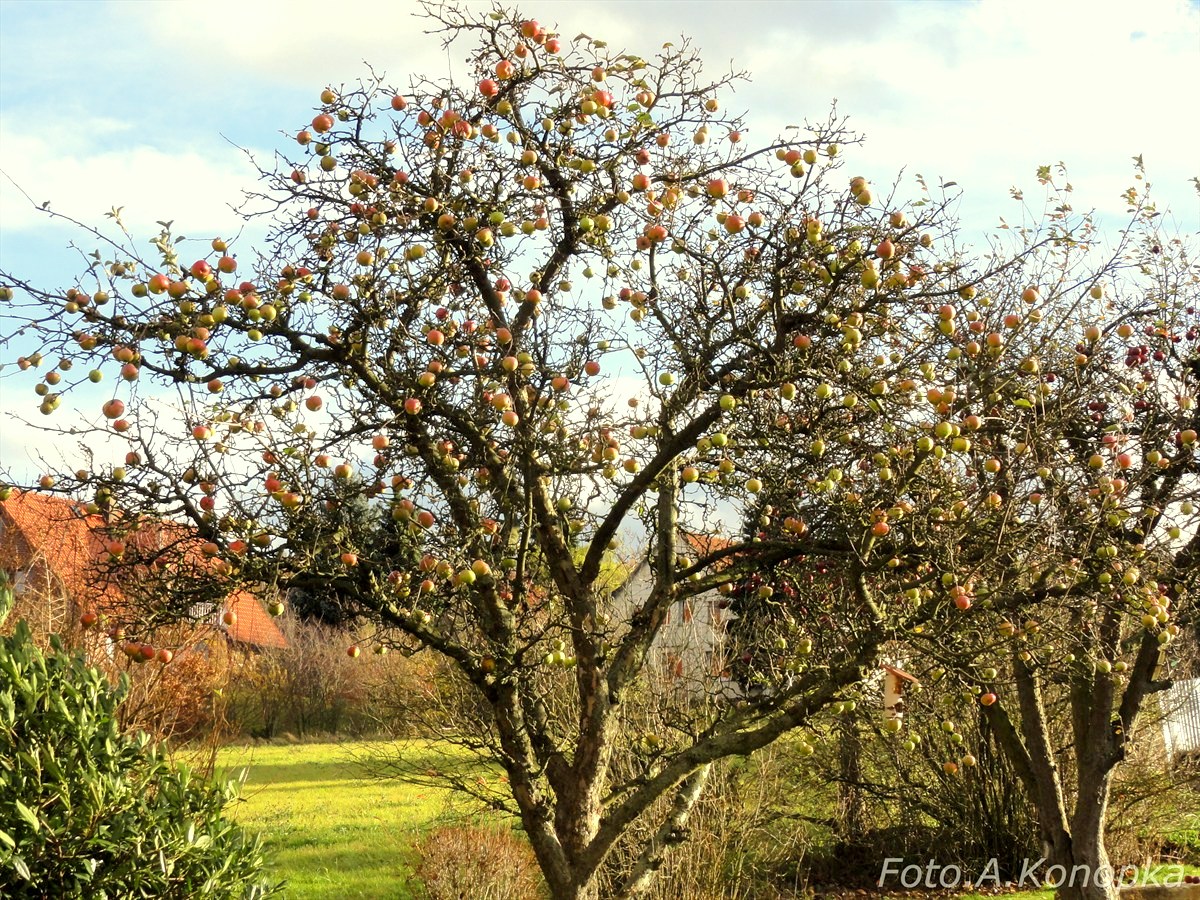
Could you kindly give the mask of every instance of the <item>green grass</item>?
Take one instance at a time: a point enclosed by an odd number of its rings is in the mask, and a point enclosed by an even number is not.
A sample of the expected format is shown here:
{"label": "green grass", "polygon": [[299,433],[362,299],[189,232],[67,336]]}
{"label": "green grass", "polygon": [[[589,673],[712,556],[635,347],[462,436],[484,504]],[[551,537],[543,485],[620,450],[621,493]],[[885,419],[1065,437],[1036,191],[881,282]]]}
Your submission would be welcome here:
{"label": "green grass", "polygon": [[[227,748],[220,753],[218,767],[226,777],[236,777],[243,768],[248,772],[241,799],[233,808],[236,819],[265,835],[270,875],[286,882],[285,897],[305,900],[331,897],[400,900],[415,898],[412,867],[415,862],[414,843],[451,811],[451,792],[441,788],[412,785],[396,779],[380,780],[367,777],[359,761],[369,753],[403,754],[406,764],[420,771],[466,766],[475,771],[479,765],[445,744],[411,741],[383,745],[351,742]],[[1052,900],[1053,891],[1041,890],[1012,895],[1020,900]],[[992,895],[958,894],[955,900],[985,900]],[[1200,867],[1188,866],[1189,874],[1200,874]]]}
{"label": "green grass", "polygon": [[[234,814],[240,822],[265,834],[270,875],[287,881],[285,896],[292,898],[410,898],[414,840],[447,810],[448,791],[367,777],[356,760],[368,750],[367,745],[348,742],[281,746],[233,747],[221,751],[218,764],[227,777],[235,777],[244,767],[249,773]],[[419,742],[391,745],[404,748],[407,757],[420,762],[423,755],[429,755],[431,768],[442,761]]]}

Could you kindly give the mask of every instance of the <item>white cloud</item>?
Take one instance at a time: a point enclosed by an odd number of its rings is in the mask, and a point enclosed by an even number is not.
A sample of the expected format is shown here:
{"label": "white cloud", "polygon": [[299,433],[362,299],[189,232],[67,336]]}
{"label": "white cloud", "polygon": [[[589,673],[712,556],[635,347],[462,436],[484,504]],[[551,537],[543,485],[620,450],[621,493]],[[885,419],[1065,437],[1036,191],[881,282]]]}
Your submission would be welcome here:
{"label": "white cloud", "polygon": [[755,72],[754,107],[770,111],[780,125],[788,114],[817,114],[833,96],[854,125],[868,133],[868,144],[852,158],[872,177],[882,180],[902,167],[959,181],[977,225],[993,223],[1010,184],[1032,185],[1034,166],[1064,160],[1081,194],[1080,205],[1100,204],[1117,209],[1116,194],[1131,182],[1131,156],[1144,154],[1152,179],[1180,214],[1197,223],[1197,203],[1187,180],[1197,172],[1195,148],[1200,141],[1200,121],[1181,114],[1178,92],[1200,80],[1200,13],[1182,3],[1147,3],[1107,16],[1095,4],[986,2],[977,4],[889,4],[903,10],[886,34],[862,36],[853,28],[830,40],[798,29],[748,46],[747,66]]}
{"label": "white cloud", "polygon": [[170,3],[122,3],[114,6],[125,27],[145,34],[156,46],[172,48],[176,65],[199,73],[211,69],[214,60],[220,60],[223,74],[237,73],[237,83],[253,77],[298,86],[311,83],[313,98],[326,84],[353,80],[365,74],[364,61],[395,75],[415,71],[445,70],[447,61],[437,38],[423,34],[428,26],[414,15],[421,11],[417,0],[398,0],[337,8],[317,0],[294,0],[285,6],[269,3],[247,3],[240,0],[189,1]]}
{"label": "white cloud", "polygon": [[[63,120],[47,116],[33,122],[7,115],[0,117],[0,168],[9,177],[0,179],[0,204],[5,232],[32,229],[50,221],[37,207],[48,200],[52,209],[88,223],[98,223],[113,206],[124,206],[123,219],[135,237],[157,233],[156,220],[174,219],[185,234],[233,234],[241,222],[230,206],[240,203],[245,189],[255,184],[255,173],[239,150],[220,143],[205,150],[169,150],[139,139],[134,131],[109,119]],[[125,143],[120,149],[93,150],[79,135],[106,135],[108,145]]]}
{"label": "white cloud", "polygon": [[[1194,148],[1200,144],[1200,121],[1183,110],[1189,84],[1200,83],[1200,10],[1182,0],[1150,0],[1120,9],[1073,2],[887,3],[758,2],[681,4],[656,0],[594,4],[532,0],[521,7],[571,38],[582,31],[647,54],[683,33],[693,35],[711,74],[732,64],[753,74],[726,105],[749,110],[750,141],[766,141],[788,124],[823,116],[833,98],[869,140],[847,157],[854,170],[886,185],[901,169],[957,181],[965,191],[963,214],[971,228],[987,228],[1015,211],[1006,190],[1017,183],[1035,194],[1034,167],[1064,160],[1078,189],[1077,206],[1121,214],[1118,195],[1131,181],[1130,157],[1143,153],[1161,202],[1172,207],[1183,230],[1200,230],[1200,202],[1188,180],[1197,173]],[[273,4],[186,1],[172,4],[110,3],[100,39],[122,63],[118,115],[111,95],[87,80],[91,61],[75,56],[55,60],[15,38],[3,43],[6,57],[24,53],[15,72],[48,95],[9,89],[0,121],[0,167],[38,202],[93,223],[116,204],[139,240],[168,217],[191,238],[231,233],[242,223],[230,208],[256,180],[249,162],[218,133],[233,133],[262,146],[277,139],[274,129],[299,125],[322,86],[355,80],[369,62],[402,86],[414,72],[439,77],[464,62],[466,45],[445,50],[413,0],[331,13],[328,3],[303,0],[283,10]],[[0,205],[5,233],[27,232],[47,220],[1,177]]]}
{"label": "white cloud", "polygon": [[[834,98],[869,139],[850,159],[866,174],[885,183],[901,168],[958,181],[967,191],[967,211],[977,225],[991,225],[1011,183],[1031,185],[1034,166],[1064,159],[1081,191],[1081,205],[1110,204],[1129,179],[1129,157],[1144,153],[1153,180],[1189,226],[1200,218],[1200,207],[1190,186],[1200,121],[1184,113],[1180,99],[1200,77],[1200,11],[1182,0],[1153,0],[1119,8],[1079,2],[882,3],[760,2],[682,4],[670,2],[563,3],[534,0],[520,7],[572,38],[582,31],[647,54],[684,33],[694,37],[712,74],[732,63],[754,77],[728,104],[750,109],[751,139],[766,140],[787,124],[822,116]],[[216,129],[254,130],[256,143],[272,140],[272,130],[301,120],[294,98],[365,75],[367,61],[402,86],[414,72],[438,77],[464,63],[466,44],[446,50],[414,0],[331,11],[328,3],[306,0],[288,5],[190,1],[170,4],[116,3],[106,25],[118,56],[141,53],[149,69],[167,67],[170,94],[158,78],[144,77],[144,89],[195,107],[189,133],[202,135],[203,148],[180,150],[180,136],[156,133],[154,106],[129,95],[120,135],[112,119],[79,121],[51,97],[46,118],[30,121],[24,97],[19,132],[5,119],[0,161],[32,194],[94,214],[122,202],[149,221],[186,210],[192,229],[222,227],[250,174],[236,150],[216,143]],[[231,124],[228,109],[249,110],[249,98],[279,118]],[[5,227],[28,227],[32,213],[5,197]],[[97,134],[107,135],[104,151],[90,150]],[[124,136],[137,136],[120,150],[113,148]]]}
{"label": "white cloud", "polygon": [[[36,404],[31,393],[24,393],[19,405],[10,404],[3,431],[0,435],[0,471],[17,484],[32,485],[44,474],[62,471],[70,472],[79,469],[90,456],[99,471],[121,464],[128,447],[115,433],[91,430],[93,411],[65,405],[41,423],[20,417],[17,412],[36,412]],[[70,429],[74,425],[81,432],[73,435],[60,429]]]}
{"label": "white cloud", "polygon": [[974,227],[990,227],[1007,208],[1007,189],[1015,184],[1032,189],[1036,165],[1064,161],[1079,192],[1078,206],[1122,211],[1117,195],[1132,182],[1132,156],[1142,153],[1160,200],[1171,204],[1185,229],[1200,229],[1200,204],[1188,179],[1200,173],[1194,149],[1200,145],[1200,120],[1186,114],[1181,100],[1191,84],[1200,83],[1200,10],[1182,0],[1153,0],[1133,6],[1072,2],[1017,2],[986,0],[980,3],[786,3],[690,4],[686,8],[676,3],[532,4],[571,37],[580,30],[649,52],[683,32],[694,36],[711,73],[730,60],[753,77],[727,105],[750,110],[750,135],[764,141],[788,125],[823,116],[832,100],[868,138],[864,147],[851,153],[851,165],[885,184],[901,169],[956,181],[967,191],[964,212]]}

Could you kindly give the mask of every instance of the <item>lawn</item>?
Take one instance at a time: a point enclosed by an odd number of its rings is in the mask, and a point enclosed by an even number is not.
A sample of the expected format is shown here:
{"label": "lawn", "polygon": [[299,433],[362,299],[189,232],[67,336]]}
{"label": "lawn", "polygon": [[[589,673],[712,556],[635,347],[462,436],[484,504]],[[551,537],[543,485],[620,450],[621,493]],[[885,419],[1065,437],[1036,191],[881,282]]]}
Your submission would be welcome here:
{"label": "lawn", "polygon": [[[265,835],[270,875],[287,883],[285,896],[302,900],[333,897],[415,900],[413,872],[415,842],[423,833],[456,813],[448,790],[368,777],[359,761],[370,752],[382,751],[391,756],[403,752],[406,763],[420,770],[447,768],[447,745],[409,740],[382,745],[351,742],[225,748],[217,761],[224,776],[233,778],[244,768],[248,772],[241,799],[234,807],[236,819]],[[1046,890],[1010,895],[1024,900],[1050,900],[1053,892]],[[988,895],[960,894],[957,900],[987,900]],[[474,767],[478,764],[461,758],[453,765]],[[1189,874],[1200,874],[1200,869],[1189,867]]]}
{"label": "lawn", "polygon": [[[285,896],[292,898],[413,898],[410,883],[414,840],[448,810],[449,792],[397,781],[367,778],[356,760],[369,748],[351,742],[278,746],[232,747],[221,751],[218,764],[227,776],[235,776],[243,768],[249,770],[241,799],[234,809],[237,819],[265,835],[271,875],[287,881]],[[395,744],[418,761],[427,750],[418,743]]]}

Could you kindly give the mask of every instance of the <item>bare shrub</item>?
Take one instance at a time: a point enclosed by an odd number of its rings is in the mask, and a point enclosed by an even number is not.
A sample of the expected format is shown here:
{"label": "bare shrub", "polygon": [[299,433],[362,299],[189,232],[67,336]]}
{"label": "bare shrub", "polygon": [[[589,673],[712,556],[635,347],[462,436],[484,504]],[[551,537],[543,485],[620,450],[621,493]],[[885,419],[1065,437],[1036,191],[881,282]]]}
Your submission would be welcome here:
{"label": "bare shrub", "polygon": [[[806,857],[805,830],[797,828],[792,802],[796,796],[795,786],[787,784],[780,762],[781,752],[775,749],[724,764],[710,779],[707,790],[692,812],[688,829],[688,839],[668,854],[662,877],[653,882],[647,897],[657,900],[768,900],[801,896],[802,881],[793,868]],[[793,869],[792,877],[781,876],[785,869]]]}
{"label": "bare shrub", "polygon": [[378,652],[383,646],[341,628],[286,616],[279,621],[289,646],[249,657],[231,680],[229,713],[232,726],[247,737],[269,738],[287,733],[303,736],[326,734],[415,736],[426,733],[434,711],[440,708],[438,669],[429,652],[411,656],[397,652]]}
{"label": "bare shrub", "polygon": [[1110,858],[1129,864],[1141,864],[1163,858],[1169,836],[1185,825],[1188,811],[1200,808],[1200,759],[1190,759],[1171,769],[1163,767],[1161,757],[1154,759],[1139,753],[1138,757],[1126,762],[1113,789],[1106,840]]}
{"label": "bare shrub", "polygon": [[300,622],[287,616],[280,623],[289,646],[246,660],[231,685],[230,718],[235,728],[247,736],[267,739],[286,732],[301,736],[350,730],[351,711],[362,694],[357,683],[356,661],[347,656],[346,649],[351,642],[340,630],[325,625]]}
{"label": "bare shrub", "polygon": [[1015,877],[1023,860],[1038,851],[1037,824],[1023,785],[982,716],[956,719],[952,733],[942,729],[937,709],[907,724],[902,735],[883,734],[878,709],[867,708],[841,721],[827,742],[821,743],[809,769],[838,788],[835,818],[831,822],[834,840],[814,874],[821,880],[843,881],[850,870],[844,863],[849,856],[862,864],[855,868],[864,873],[876,871],[881,860],[892,855],[914,859],[947,859],[979,872],[995,858],[1004,877]]}
{"label": "bare shrub", "polygon": [[[1148,715],[1137,731],[1126,758],[1114,779],[1106,835],[1106,843],[1110,858],[1125,864],[1141,865],[1179,852],[1182,848],[1167,846],[1173,837],[1190,827],[1194,829],[1197,821],[1194,811],[1200,808],[1200,755],[1179,756],[1169,765],[1162,736],[1162,712],[1158,715]],[[1156,708],[1148,704],[1147,713]]]}
{"label": "bare shrub", "polygon": [[105,667],[113,678],[125,673],[129,681],[129,692],[120,712],[120,725],[125,732],[143,731],[160,741],[182,742],[206,736],[211,733],[218,718],[217,707],[223,704],[222,693],[228,686],[230,677],[228,654],[220,647],[212,648],[184,626],[172,626],[157,630],[152,637],[155,645],[172,649],[173,657],[170,662],[135,663],[118,650]]}
{"label": "bare shrub", "polygon": [[[671,840],[660,873],[640,896],[654,900],[768,900],[800,896],[805,876],[799,866],[807,854],[811,832],[803,818],[811,792],[789,763],[791,752],[787,741],[747,757],[735,757],[714,765],[683,830]],[[622,726],[636,738],[630,744],[639,749],[614,761],[614,769],[622,778],[653,771],[660,756],[678,736],[678,723],[663,695],[673,684],[651,678],[627,698]],[[649,842],[671,801],[667,796],[643,818],[617,846],[603,867],[601,897],[612,893]],[[675,696],[674,706],[706,702],[702,697]]]}
{"label": "bare shrub", "polygon": [[429,900],[541,900],[547,893],[532,850],[522,834],[501,825],[446,825],[432,831],[415,846],[418,859],[415,871]]}
{"label": "bare shrub", "polygon": [[369,664],[363,668],[362,677],[366,701],[378,730],[390,736],[404,738],[436,736],[442,732],[449,718],[446,710],[447,696],[455,693],[448,688],[451,669],[428,650],[413,654],[394,652],[379,656],[373,654]]}

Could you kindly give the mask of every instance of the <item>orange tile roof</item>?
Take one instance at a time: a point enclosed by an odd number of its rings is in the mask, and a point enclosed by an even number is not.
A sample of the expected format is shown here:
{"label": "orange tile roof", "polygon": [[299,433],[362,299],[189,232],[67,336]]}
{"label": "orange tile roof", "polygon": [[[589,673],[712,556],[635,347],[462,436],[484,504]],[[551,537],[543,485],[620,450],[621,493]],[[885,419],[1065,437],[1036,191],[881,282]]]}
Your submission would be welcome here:
{"label": "orange tile roof", "polygon": [[[130,601],[113,574],[102,565],[108,539],[104,531],[108,524],[102,515],[89,514],[81,504],[60,496],[24,491],[15,491],[0,504],[0,516],[5,527],[0,532],[0,567],[21,571],[41,563],[81,608],[118,614],[129,609]],[[127,545],[146,553],[165,551],[158,564],[181,567],[201,574],[207,565],[199,551],[200,540],[186,526],[170,521],[144,519],[124,538]],[[287,647],[287,640],[253,593],[239,589],[224,604],[238,615],[237,623],[226,631],[231,640],[262,647]]]}
{"label": "orange tile roof", "polygon": [[286,648],[288,643],[274,620],[266,611],[257,597],[245,590],[240,589],[233,592],[225,601],[224,608],[233,611],[237,619],[232,625],[223,627],[229,638],[235,641],[261,647]]}
{"label": "orange tile roof", "polygon": [[112,582],[96,565],[105,547],[100,531],[104,524],[102,516],[88,514],[82,505],[62,497],[31,492],[14,492],[0,504],[5,527],[0,535],[0,567],[17,570],[42,564],[53,582],[57,582],[84,608],[96,607],[111,611],[119,610],[126,605],[126,596],[118,584]]}
{"label": "orange tile roof", "polygon": [[[702,559],[712,555],[721,553],[731,547],[735,546],[736,542],[724,537],[681,530],[680,534],[692,552]],[[730,565],[733,560],[731,556],[726,556],[716,560],[714,566],[715,570],[719,571]]]}
{"label": "orange tile roof", "polygon": [[692,549],[697,553],[703,556],[722,551],[734,545],[734,541],[716,535],[700,534],[693,532],[681,530],[681,535]]}

